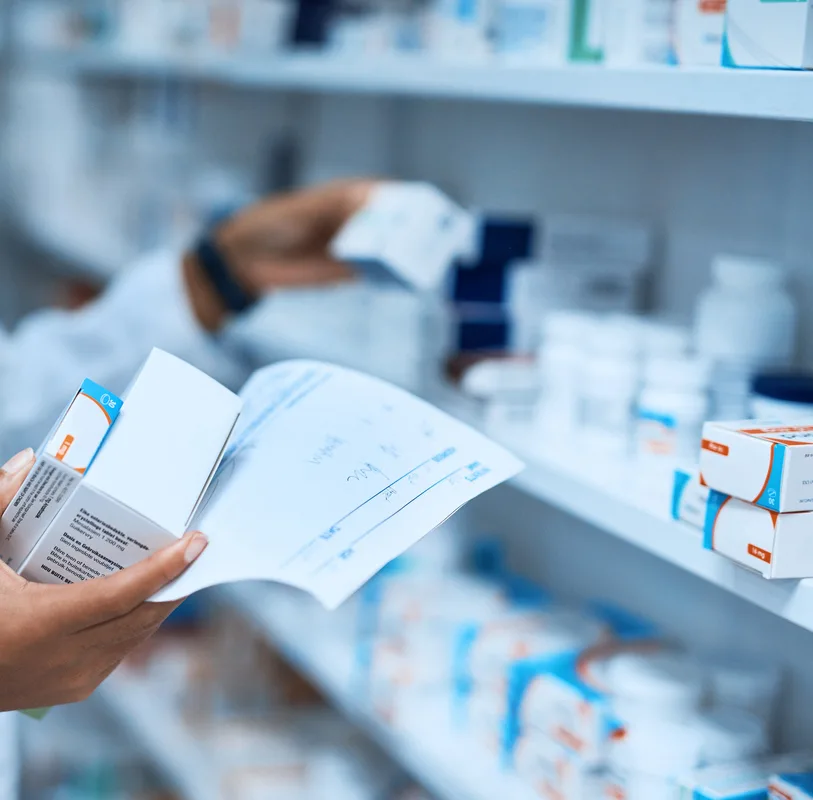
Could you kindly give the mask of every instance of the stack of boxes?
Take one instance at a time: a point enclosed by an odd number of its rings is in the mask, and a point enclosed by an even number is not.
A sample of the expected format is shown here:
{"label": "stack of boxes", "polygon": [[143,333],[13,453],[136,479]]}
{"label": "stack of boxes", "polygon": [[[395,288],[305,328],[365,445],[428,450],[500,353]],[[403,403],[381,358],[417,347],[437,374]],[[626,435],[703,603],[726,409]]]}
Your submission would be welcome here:
{"label": "stack of boxes", "polygon": [[673,498],[673,517],[703,527],[704,546],[770,579],[797,579],[813,577],[813,424],[763,423],[752,420],[739,422],[707,422],[704,427],[698,475],[677,471]]}

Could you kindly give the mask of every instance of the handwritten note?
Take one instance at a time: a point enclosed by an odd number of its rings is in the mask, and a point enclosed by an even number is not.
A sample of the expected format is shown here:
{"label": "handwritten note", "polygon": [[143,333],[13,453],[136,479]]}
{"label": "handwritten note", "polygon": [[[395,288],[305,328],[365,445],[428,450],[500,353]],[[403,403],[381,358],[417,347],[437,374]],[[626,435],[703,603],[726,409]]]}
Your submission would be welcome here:
{"label": "handwritten note", "polygon": [[291,361],[256,372],[243,391],[244,410],[219,469],[192,525],[209,535],[210,546],[188,572],[156,596],[156,600],[176,599],[211,585],[245,579],[268,579],[303,588],[331,608],[340,604],[386,564],[424,536],[470,500],[518,473],[523,465],[502,447],[422,400],[377,379],[349,370],[313,361]]}

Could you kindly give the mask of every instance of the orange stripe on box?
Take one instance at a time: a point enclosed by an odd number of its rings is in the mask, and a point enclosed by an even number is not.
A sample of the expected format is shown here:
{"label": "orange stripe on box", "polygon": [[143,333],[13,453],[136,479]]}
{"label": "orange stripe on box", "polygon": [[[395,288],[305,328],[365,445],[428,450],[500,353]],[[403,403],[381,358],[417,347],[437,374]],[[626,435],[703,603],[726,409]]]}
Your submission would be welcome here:
{"label": "orange stripe on box", "polygon": [[770,552],[749,543],[748,548],[748,554],[770,565],[772,561],[772,555]]}
{"label": "orange stripe on box", "polygon": [[702,449],[724,456],[729,456],[729,446],[724,444],[712,441],[713,440],[703,439],[701,443]]}
{"label": "orange stripe on box", "polygon": [[69,434],[65,438],[59,448],[56,454],[56,459],[59,461],[63,461],[69,450],[71,446],[75,440],[73,436]]}
{"label": "orange stripe on box", "polygon": [[778,800],[794,800],[791,796],[781,790],[773,784],[770,784],[768,788],[769,793]]}

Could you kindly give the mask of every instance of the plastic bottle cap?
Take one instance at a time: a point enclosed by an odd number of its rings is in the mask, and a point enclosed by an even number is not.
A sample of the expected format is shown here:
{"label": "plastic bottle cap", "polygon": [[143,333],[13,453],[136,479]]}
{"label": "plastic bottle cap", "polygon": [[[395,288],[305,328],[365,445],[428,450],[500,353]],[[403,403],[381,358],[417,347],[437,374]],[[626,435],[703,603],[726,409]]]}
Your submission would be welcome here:
{"label": "plastic bottle cap", "polygon": [[708,386],[711,373],[710,363],[703,359],[687,357],[676,357],[670,358],[658,357],[647,360],[644,370],[644,382],[649,386],[682,390],[688,392],[702,390]]}
{"label": "plastic bottle cap", "polygon": [[654,714],[661,707],[689,710],[698,708],[702,701],[705,691],[703,672],[697,661],[677,653],[664,652],[651,654],[624,654],[610,660],[605,673],[610,693],[618,698],[631,700],[645,704]]}
{"label": "plastic bottle cap", "polygon": [[735,290],[770,288],[775,288],[784,285],[786,277],[786,270],[778,264],[770,260],[725,254],[720,254],[715,257],[712,266],[712,273],[715,281],[718,285]]}

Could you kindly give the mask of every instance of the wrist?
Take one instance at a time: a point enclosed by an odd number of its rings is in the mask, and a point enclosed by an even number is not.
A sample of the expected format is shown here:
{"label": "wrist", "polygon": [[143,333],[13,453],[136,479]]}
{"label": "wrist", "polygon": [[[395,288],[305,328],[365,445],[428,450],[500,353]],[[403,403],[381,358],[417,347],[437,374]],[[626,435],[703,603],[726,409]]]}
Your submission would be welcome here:
{"label": "wrist", "polygon": [[203,270],[194,252],[189,252],[184,255],[182,269],[184,283],[191,308],[200,325],[207,331],[214,332],[222,327],[226,319],[227,311],[224,302]]}

